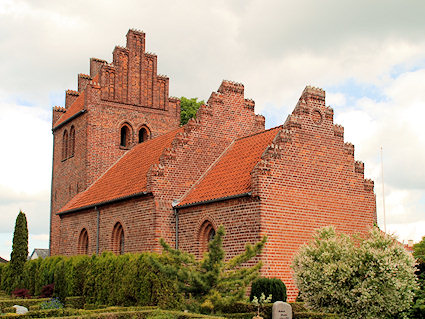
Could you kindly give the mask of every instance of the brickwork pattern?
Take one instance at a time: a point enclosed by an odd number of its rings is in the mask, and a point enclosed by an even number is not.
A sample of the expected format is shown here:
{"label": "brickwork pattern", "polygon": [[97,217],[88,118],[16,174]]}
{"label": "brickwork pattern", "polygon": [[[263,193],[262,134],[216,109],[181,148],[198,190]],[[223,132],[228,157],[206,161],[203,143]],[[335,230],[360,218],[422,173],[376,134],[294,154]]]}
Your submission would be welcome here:
{"label": "brickwork pattern", "polygon": [[[180,116],[180,100],[168,97],[168,77],[156,75],[157,59],[152,59],[152,54],[145,53],[145,33],[131,29],[127,35],[127,48],[115,48],[113,55],[113,61],[110,65],[105,61],[93,57],[90,61],[90,75],[78,74],[78,91],[67,90],[65,108],[57,107],[53,109],[53,122],[54,150],[51,207],[50,246],[52,254],[59,253],[60,227],[59,218],[55,213],[74,196],[88,187],[131,148],[138,143],[138,132],[143,127],[148,129],[152,138],[159,136],[179,126]],[[61,157],[64,130],[70,131],[71,126],[75,126],[75,152],[74,157],[63,161]],[[130,143],[125,147],[120,147],[120,128],[125,123],[131,127]],[[105,80],[105,75],[113,72],[115,80]],[[145,66],[150,64],[150,70]]]}
{"label": "brickwork pattern", "polygon": [[[266,234],[269,239],[263,253],[257,260],[263,260],[262,275],[281,278],[287,284],[289,301],[295,300],[297,292],[293,282],[290,266],[294,254],[302,244],[309,240],[315,229],[330,224],[344,232],[365,234],[376,220],[376,208],[373,181],[364,178],[364,163],[354,160],[354,145],[344,142],[344,128],[333,123],[333,110],[325,105],[325,91],[308,86],[302,94],[294,110],[282,126],[268,131],[264,130],[264,116],[254,114],[255,102],[245,98],[243,84],[223,80],[218,90],[212,93],[206,105],[201,106],[196,117],[179,129],[180,105],[178,99],[168,97],[168,77],[157,75],[157,55],[145,52],[145,33],[131,29],[127,35],[127,47],[115,47],[112,64],[94,57],[90,61],[90,75],[78,74],[78,91],[67,91],[65,108],[55,107],[53,115],[54,154],[53,158],[51,240],[51,254],[75,255],[79,252],[78,244],[83,229],[87,230],[89,254],[117,249],[113,241],[114,225],[121,223],[124,234],[124,252],[160,251],[159,238],[165,238],[170,245],[176,244],[176,213],[172,203],[181,203],[204,180],[214,181],[210,185],[218,185],[221,175],[215,173],[214,167],[238,171],[248,178],[229,179],[216,194],[237,196],[223,200],[200,203],[177,207],[179,248],[201,257],[206,249],[206,232],[223,224],[227,233],[224,243],[228,259],[242,252],[246,242],[254,243]],[[164,137],[165,133],[176,130],[168,142],[156,150],[155,161],[147,162],[141,178],[144,193],[126,199],[105,204],[100,196],[87,208],[74,212],[60,209],[89,193],[81,193],[93,184],[93,190],[107,176],[106,172],[117,162],[127,168],[110,183],[126,182],[129,155],[137,153],[128,150],[138,143],[138,132],[142,127],[148,129],[151,138]],[[63,137],[65,130],[69,133],[73,125],[75,132],[75,153],[62,159]],[[123,124],[129,127],[128,145],[121,146],[120,132]],[[230,154],[236,139],[247,137],[242,150]],[[249,136],[254,134],[258,150],[249,153]],[[256,154],[255,160],[238,161],[238,156],[250,156]],[[144,163],[148,157],[139,154],[136,159]],[[204,199],[218,199],[203,192]],[[243,179],[244,187],[233,187]],[[228,157],[230,165],[220,165]]]}
{"label": "brickwork pattern", "polygon": [[[99,253],[106,251],[113,251],[113,229],[117,222],[122,224],[124,231],[124,252],[134,252],[151,251],[154,246],[153,239],[154,239],[153,230],[155,206],[151,195],[146,197],[136,198],[98,208],[100,217],[99,220]],[[74,255],[78,254],[78,248],[77,244],[82,230],[86,228],[89,239],[88,255],[96,253],[97,247],[97,212],[95,208],[86,210],[61,216],[61,230],[60,249],[58,254],[65,255]]]}
{"label": "brickwork pattern", "polygon": [[292,277],[291,265],[293,256],[300,246],[310,240],[315,229],[332,224],[339,230],[349,234],[364,235],[376,220],[375,196],[373,192],[373,182],[364,178],[364,164],[354,160],[354,148],[352,144],[344,143],[342,126],[333,124],[333,110],[325,105],[325,92],[319,89],[307,87],[304,91],[297,106],[274,141],[265,152],[262,160],[252,174],[254,189],[253,194],[261,198],[261,232],[269,237],[262,259],[265,265],[262,270],[264,276],[281,278],[287,286],[289,300],[294,300],[297,293]]}

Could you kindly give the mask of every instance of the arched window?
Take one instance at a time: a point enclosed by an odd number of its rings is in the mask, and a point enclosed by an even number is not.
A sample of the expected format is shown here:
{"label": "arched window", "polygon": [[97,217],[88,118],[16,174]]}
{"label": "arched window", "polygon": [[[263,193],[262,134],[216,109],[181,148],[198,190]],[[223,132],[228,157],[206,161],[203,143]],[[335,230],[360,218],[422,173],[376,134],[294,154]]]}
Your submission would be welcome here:
{"label": "arched window", "polygon": [[62,160],[65,160],[68,156],[68,132],[69,131],[65,130],[63,135],[62,152]]}
{"label": "arched window", "polygon": [[149,139],[149,134],[150,136],[148,129],[146,127],[142,127],[139,131],[138,136],[138,143],[140,143],[144,142]]}
{"label": "arched window", "polygon": [[78,248],[78,254],[85,254],[87,255],[88,253],[89,239],[87,230],[84,227],[81,232],[79,237]]}
{"label": "arched window", "polygon": [[127,148],[130,146],[131,142],[132,131],[131,127],[127,124],[125,124],[121,126],[120,133],[120,146],[126,148]]}
{"label": "arched window", "polygon": [[213,239],[216,233],[215,229],[213,225],[210,221],[206,220],[202,225],[199,232],[199,243],[200,253],[202,254],[208,251],[208,246],[209,242]]}
{"label": "arched window", "polygon": [[112,251],[116,254],[124,254],[124,231],[122,226],[121,223],[117,222],[114,227],[112,237]]}
{"label": "arched window", "polygon": [[69,150],[69,156],[74,156],[75,150],[75,130],[74,126],[71,126],[70,133]]}

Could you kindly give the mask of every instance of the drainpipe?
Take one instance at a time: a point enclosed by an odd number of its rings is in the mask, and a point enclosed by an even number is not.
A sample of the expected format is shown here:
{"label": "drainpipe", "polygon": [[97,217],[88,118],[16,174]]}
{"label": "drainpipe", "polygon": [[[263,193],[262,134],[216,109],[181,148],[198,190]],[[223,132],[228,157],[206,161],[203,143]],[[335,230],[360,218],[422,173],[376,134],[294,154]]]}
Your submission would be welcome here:
{"label": "drainpipe", "polygon": [[179,220],[178,209],[176,206],[178,205],[178,201],[177,200],[173,200],[172,205],[174,213],[175,221],[175,249],[177,250],[179,246]]}
{"label": "drainpipe", "polygon": [[97,230],[96,247],[96,254],[99,255],[99,239],[100,233],[99,235],[100,225],[100,212],[96,205],[95,208],[96,213],[97,211]]}

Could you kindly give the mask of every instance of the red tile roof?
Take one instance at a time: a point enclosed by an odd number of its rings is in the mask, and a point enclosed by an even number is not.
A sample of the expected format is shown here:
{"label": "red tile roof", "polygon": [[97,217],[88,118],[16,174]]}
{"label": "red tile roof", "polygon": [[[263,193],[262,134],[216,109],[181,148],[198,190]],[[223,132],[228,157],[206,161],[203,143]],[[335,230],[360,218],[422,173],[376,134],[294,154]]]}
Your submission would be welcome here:
{"label": "red tile roof", "polygon": [[77,195],[62,208],[59,213],[70,211],[126,197],[147,191],[147,173],[152,164],[159,164],[159,159],[165,148],[170,147],[173,140],[177,133],[182,132],[184,128],[179,128],[170,132],[148,141],[138,144],[122,156],[119,160],[85,191]]}
{"label": "red tile roof", "polygon": [[223,153],[219,159],[181,201],[178,206],[231,196],[243,194],[251,191],[251,172],[260,159],[267,146],[270,145],[281,127],[277,127],[272,129],[246,137],[237,140]]}
{"label": "red tile roof", "polygon": [[74,115],[76,114],[84,108],[84,101],[85,91],[83,91],[79,96],[71,105],[55,124],[55,128],[56,127],[70,118]]}

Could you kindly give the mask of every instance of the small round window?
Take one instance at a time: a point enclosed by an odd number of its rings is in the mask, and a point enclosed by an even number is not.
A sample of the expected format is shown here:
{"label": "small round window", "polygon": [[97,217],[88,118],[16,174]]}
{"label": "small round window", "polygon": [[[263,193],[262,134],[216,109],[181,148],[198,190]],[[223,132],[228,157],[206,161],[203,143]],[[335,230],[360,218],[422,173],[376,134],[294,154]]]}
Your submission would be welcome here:
{"label": "small round window", "polygon": [[323,119],[322,116],[321,112],[317,109],[312,111],[311,116],[312,121],[316,124],[321,124]]}

